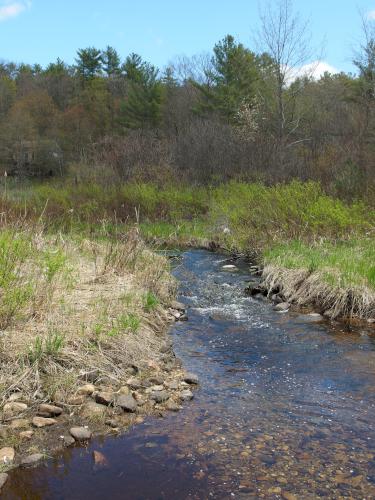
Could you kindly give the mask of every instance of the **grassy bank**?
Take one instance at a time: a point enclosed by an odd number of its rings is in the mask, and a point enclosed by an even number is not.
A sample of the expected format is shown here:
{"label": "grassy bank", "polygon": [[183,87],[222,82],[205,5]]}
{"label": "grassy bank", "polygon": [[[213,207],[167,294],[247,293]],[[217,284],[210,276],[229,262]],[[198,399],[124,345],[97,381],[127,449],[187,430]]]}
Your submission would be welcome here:
{"label": "grassy bank", "polygon": [[[287,289],[288,276],[297,271],[307,276],[313,275],[317,282],[324,284],[324,293],[341,298],[338,304],[328,303],[336,314],[356,314],[366,318],[373,314],[374,274],[372,249],[375,231],[375,209],[359,200],[349,204],[327,195],[319,184],[296,182],[271,186],[233,182],[212,187],[168,186],[131,183],[106,187],[88,182],[78,185],[68,180],[26,187],[9,187],[1,202],[3,217],[16,219],[41,220],[53,233],[57,230],[88,236],[117,238],[136,222],[143,237],[151,244],[171,246],[219,246],[230,251],[238,251],[254,255],[267,266],[269,281],[271,277],[270,269],[285,271],[281,287]],[[317,290],[309,294],[309,301],[322,310],[328,307],[320,298],[322,294]],[[308,299],[299,292],[287,294],[290,300],[303,303]],[[363,298],[361,306],[353,306],[352,296]],[[344,296],[349,297],[343,307]]]}
{"label": "grassy bank", "polygon": [[[69,427],[88,427],[91,432],[103,433],[126,428],[146,415],[157,413],[167,407],[175,411],[179,408],[183,374],[179,369],[165,333],[174,312],[168,310],[175,293],[175,282],[171,276],[167,259],[150,251],[139,236],[137,228],[120,234],[117,239],[100,237],[88,239],[75,233],[47,233],[40,224],[31,226],[23,224],[3,226],[0,235],[0,285],[1,291],[0,314],[0,367],[1,409],[0,442],[0,453],[8,453],[2,469],[21,463],[25,455],[38,453],[42,455],[70,444]],[[145,389],[164,382],[167,386],[159,399]],[[10,458],[15,449],[16,458]]]}

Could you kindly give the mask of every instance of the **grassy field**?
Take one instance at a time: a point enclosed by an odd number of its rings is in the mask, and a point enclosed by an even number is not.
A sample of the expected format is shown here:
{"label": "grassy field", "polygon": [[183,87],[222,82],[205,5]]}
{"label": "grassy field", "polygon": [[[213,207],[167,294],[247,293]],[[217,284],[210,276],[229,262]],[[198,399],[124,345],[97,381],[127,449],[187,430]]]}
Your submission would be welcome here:
{"label": "grassy field", "polygon": [[[146,241],[157,246],[208,246],[211,242],[227,250],[253,254],[267,266],[318,274],[321,282],[332,288],[334,294],[344,291],[370,296],[375,292],[374,263],[375,209],[359,200],[349,204],[327,195],[319,184],[312,182],[294,182],[272,186],[234,182],[206,188],[190,186],[160,186],[144,183],[130,183],[106,187],[90,182],[78,185],[68,180],[25,186],[8,186],[0,200],[3,217],[12,220],[42,221],[50,232],[62,231],[80,237],[117,238],[135,224]],[[375,314],[371,307],[360,308],[366,316]]]}

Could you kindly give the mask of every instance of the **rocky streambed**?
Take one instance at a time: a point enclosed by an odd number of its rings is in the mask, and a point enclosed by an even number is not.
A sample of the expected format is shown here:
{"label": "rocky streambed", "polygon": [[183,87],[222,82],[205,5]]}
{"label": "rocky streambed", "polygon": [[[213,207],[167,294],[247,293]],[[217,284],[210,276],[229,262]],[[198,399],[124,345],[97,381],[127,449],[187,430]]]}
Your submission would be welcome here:
{"label": "rocky streambed", "polygon": [[[228,262],[227,257],[199,250],[185,252],[174,271],[180,282],[180,301],[186,305],[189,321],[175,322],[170,332],[174,350],[184,369],[197,375],[201,383],[192,400],[183,402],[182,393],[196,386],[180,368],[163,374],[164,380],[151,379],[154,374],[147,374],[148,385],[139,389],[129,388],[130,393],[137,392],[157,409],[150,418],[137,404],[137,413],[115,413],[112,418],[138,419],[139,425],[131,427],[127,433],[92,438],[84,443],[66,447],[58,456],[35,467],[11,471],[2,493],[4,499],[72,499],[109,497],[115,499],[283,498],[289,500],[304,498],[375,498],[375,429],[373,416],[375,408],[375,331],[365,325],[353,326],[348,330],[342,323],[326,322],[324,318],[291,310],[282,315],[266,300],[244,295],[245,283],[254,277],[245,261]],[[151,395],[166,390],[170,395],[168,401],[156,402]],[[180,412],[166,411],[170,400],[182,408]],[[93,404],[102,404],[90,395]]]}

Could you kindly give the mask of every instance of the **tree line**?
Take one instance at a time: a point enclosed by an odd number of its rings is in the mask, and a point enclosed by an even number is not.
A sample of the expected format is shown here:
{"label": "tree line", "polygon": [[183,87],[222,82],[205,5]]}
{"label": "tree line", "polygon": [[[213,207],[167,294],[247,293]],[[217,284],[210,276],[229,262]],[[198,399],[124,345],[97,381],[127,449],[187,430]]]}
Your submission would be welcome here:
{"label": "tree line", "polygon": [[208,184],[231,179],[260,180],[267,183],[282,182],[293,178],[318,180],[329,190],[344,197],[355,198],[371,194],[375,181],[374,157],[375,107],[375,33],[371,22],[364,22],[363,41],[353,59],[357,74],[325,74],[317,79],[307,72],[301,74],[297,71],[311,56],[306,24],[293,12],[290,0],[283,0],[276,7],[263,12],[256,51],[247,47],[229,34],[216,43],[211,54],[175,58],[163,71],[134,52],[123,58],[115,48],[109,46],[102,50],[92,47],[78,49],[74,65],[70,65],[59,59],[45,67],[7,62],[0,63],[0,161],[3,167],[17,163],[19,175],[27,163],[33,163],[34,151],[23,157],[25,144],[31,149],[48,151],[39,157],[39,175],[49,169],[50,159],[47,153],[59,151],[64,161],[59,173],[71,162],[99,166],[105,176],[110,172],[114,179],[134,177],[161,182],[172,179],[203,184]]}

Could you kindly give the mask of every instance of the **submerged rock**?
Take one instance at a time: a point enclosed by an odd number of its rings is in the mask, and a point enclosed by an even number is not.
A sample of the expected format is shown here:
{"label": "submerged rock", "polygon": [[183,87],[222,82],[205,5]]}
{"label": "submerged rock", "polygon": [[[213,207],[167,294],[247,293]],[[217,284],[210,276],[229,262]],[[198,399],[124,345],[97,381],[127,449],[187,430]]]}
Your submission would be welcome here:
{"label": "submerged rock", "polygon": [[274,306],[274,310],[280,312],[287,312],[289,310],[290,306],[291,305],[287,302],[283,302]]}
{"label": "submerged rock", "polygon": [[30,466],[35,464],[41,461],[44,457],[44,455],[40,453],[36,453],[27,456],[22,459],[20,463],[21,466]]}
{"label": "submerged rock", "polygon": [[6,473],[0,473],[0,494],[3,487],[7,481],[9,477],[10,476]]}

